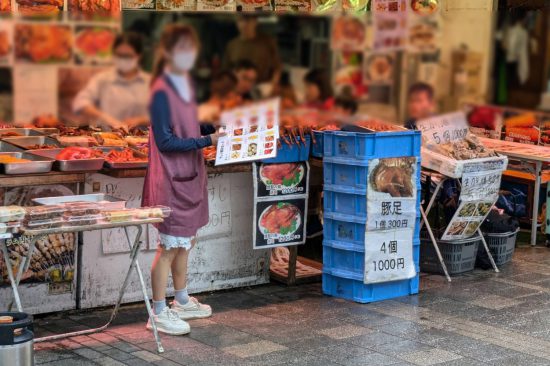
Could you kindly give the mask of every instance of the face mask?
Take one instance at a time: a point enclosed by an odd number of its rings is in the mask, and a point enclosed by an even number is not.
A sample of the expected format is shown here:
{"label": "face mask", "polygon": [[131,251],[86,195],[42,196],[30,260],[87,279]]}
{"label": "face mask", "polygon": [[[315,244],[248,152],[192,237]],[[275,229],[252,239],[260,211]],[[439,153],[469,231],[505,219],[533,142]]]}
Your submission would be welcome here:
{"label": "face mask", "polygon": [[175,66],[179,69],[183,70],[188,71],[193,68],[194,65],[197,57],[197,52],[193,50],[194,51],[188,51],[178,52],[174,54],[173,58],[174,66]]}
{"label": "face mask", "polygon": [[137,69],[138,65],[138,59],[136,58],[129,58],[115,57],[114,60],[114,64],[116,68],[119,72],[126,73],[134,70]]}

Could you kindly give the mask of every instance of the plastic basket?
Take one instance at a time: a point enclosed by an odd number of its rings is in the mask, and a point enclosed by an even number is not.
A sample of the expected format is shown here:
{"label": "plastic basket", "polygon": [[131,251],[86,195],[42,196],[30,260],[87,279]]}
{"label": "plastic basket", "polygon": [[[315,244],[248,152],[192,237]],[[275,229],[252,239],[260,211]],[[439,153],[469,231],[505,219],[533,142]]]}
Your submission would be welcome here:
{"label": "plastic basket", "polygon": [[[511,261],[515,250],[515,247],[517,236],[519,229],[517,231],[505,233],[483,233],[483,235],[495,262],[497,266],[503,265]],[[488,262],[488,257],[485,250],[480,244],[477,255],[478,261]]]}
{"label": "plastic basket", "polygon": [[311,148],[311,155],[314,157],[321,158],[323,157],[324,145],[324,135],[323,131],[313,131],[313,133],[315,141],[312,145]]}
{"label": "plastic basket", "polygon": [[366,190],[362,189],[357,189],[350,187],[346,187],[326,185],[324,187],[323,206],[324,212],[331,212],[361,217],[366,219],[367,211],[367,207]]}
{"label": "plastic basket", "polygon": [[[475,264],[478,250],[481,240],[480,236],[478,235],[470,238],[452,241],[437,240],[437,244],[439,248],[448,271],[450,275],[460,274],[471,271],[475,268]],[[438,273],[443,274],[443,270],[441,266],[435,250],[427,232],[422,232],[421,236],[420,257],[420,269],[424,272]]]}
{"label": "plastic basket", "polygon": [[419,131],[408,131],[390,132],[368,133],[333,131],[324,131],[323,153],[323,157],[329,157],[343,160],[344,161],[354,160],[365,161],[373,158],[382,157],[386,158],[408,156],[420,156],[421,139],[421,135]]}
{"label": "plastic basket", "polygon": [[277,156],[273,158],[262,160],[263,163],[287,163],[303,161],[308,161],[311,147],[311,138],[308,134],[305,137],[305,146],[301,141],[301,137],[296,137],[300,143],[299,144],[295,143],[290,145],[281,140],[281,144],[277,151]]}

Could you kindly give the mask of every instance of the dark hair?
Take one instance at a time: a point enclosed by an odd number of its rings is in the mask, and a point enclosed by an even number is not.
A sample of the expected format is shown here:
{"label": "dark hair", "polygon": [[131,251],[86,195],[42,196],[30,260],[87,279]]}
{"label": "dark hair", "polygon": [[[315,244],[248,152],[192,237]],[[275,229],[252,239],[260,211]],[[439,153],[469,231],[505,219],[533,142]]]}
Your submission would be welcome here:
{"label": "dark hair", "polygon": [[418,82],[413,84],[409,87],[408,94],[409,97],[417,93],[426,93],[429,99],[433,99],[434,95],[434,90],[432,86],[426,83],[422,82]]}
{"label": "dark hair", "polygon": [[234,63],[233,68],[234,71],[249,70],[253,70],[257,72],[258,71],[258,67],[251,61],[247,59],[241,59]]}
{"label": "dark hair", "polygon": [[166,61],[164,57],[164,52],[172,50],[177,43],[182,38],[190,38],[199,49],[200,43],[198,37],[193,27],[183,24],[170,24],[165,27],[160,38],[151,80],[153,82],[162,74],[166,65]]}
{"label": "dark hair", "polygon": [[140,34],[133,32],[125,32],[117,35],[113,43],[112,48],[113,51],[118,47],[125,44],[128,45],[140,56],[143,52],[143,42],[142,37]]}
{"label": "dark hair", "polygon": [[304,82],[316,85],[319,88],[321,100],[325,100],[333,96],[332,87],[324,70],[322,69],[313,69],[307,73],[304,77]]}
{"label": "dark hair", "polygon": [[358,104],[354,97],[346,93],[339,95],[335,100],[335,105],[341,107],[342,109],[350,111],[351,114],[355,114],[357,112],[358,108]]}
{"label": "dark hair", "polygon": [[238,82],[237,78],[231,71],[225,70],[221,70],[215,74],[212,78],[211,83],[211,94],[219,94],[223,96],[227,95],[229,93],[234,90]]}

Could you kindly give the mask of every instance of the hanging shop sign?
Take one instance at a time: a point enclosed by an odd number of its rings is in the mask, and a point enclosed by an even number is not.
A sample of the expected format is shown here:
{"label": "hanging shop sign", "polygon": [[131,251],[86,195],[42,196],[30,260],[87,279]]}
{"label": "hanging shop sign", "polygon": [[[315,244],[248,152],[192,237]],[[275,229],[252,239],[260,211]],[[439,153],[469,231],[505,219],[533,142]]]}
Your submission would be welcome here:
{"label": "hanging shop sign", "polygon": [[364,283],[367,284],[409,279],[417,275],[413,259],[413,237],[416,223],[418,198],[417,197],[417,158],[413,157],[396,158],[376,159],[370,160],[367,190],[367,222],[365,236],[365,264]]}
{"label": "hanging shop sign", "polygon": [[501,181],[502,173],[506,166],[506,162],[502,160],[465,163],[463,170],[461,192],[459,199],[459,205],[456,212],[447,227],[442,237],[443,240],[449,240],[467,238],[475,234],[479,227],[486,217],[497,200]]}
{"label": "hanging shop sign", "polygon": [[298,162],[294,163],[272,164],[253,163],[254,190],[253,243],[254,249],[258,249],[301,244],[305,243],[308,198],[309,190],[309,162]]}
{"label": "hanging shop sign", "polygon": [[275,157],[277,152],[277,141],[279,129],[279,119],[280,99],[272,99],[267,101],[253,104],[225,112],[221,115],[220,123],[225,129],[225,135],[219,138],[217,147],[216,164],[217,165],[255,161]]}

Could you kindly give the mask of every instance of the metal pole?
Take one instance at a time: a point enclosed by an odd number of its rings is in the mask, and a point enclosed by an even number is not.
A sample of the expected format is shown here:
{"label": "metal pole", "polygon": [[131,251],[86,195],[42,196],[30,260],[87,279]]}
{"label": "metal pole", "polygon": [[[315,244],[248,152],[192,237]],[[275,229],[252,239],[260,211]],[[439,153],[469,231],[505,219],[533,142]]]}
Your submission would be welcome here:
{"label": "metal pole", "polygon": [[495,272],[499,273],[500,272],[495,262],[491,252],[490,252],[489,248],[481,231],[478,226],[477,232],[481,239],[484,246],[485,250],[492,265],[495,271]]}
{"label": "metal pole", "polygon": [[7,246],[6,240],[2,240],[1,247],[2,245],[2,251],[7,269],[8,275],[12,289],[16,305],[19,312],[23,312],[19,294],[17,284],[14,277],[13,272],[12,266],[8,251]]}
{"label": "metal pole", "polygon": [[451,279],[448,273],[448,271],[438,246],[434,235],[423,208],[421,207],[420,206],[420,210],[422,217],[423,221],[424,221],[430,237],[435,250],[448,282],[451,282]]}
{"label": "metal pole", "polygon": [[541,182],[541,178],[542,162],[538,161],[535,164],[535,182],[532,213],[531,237],[531,246],[536,246],[537,233],[538,213],[539,198],[540,192]]}

